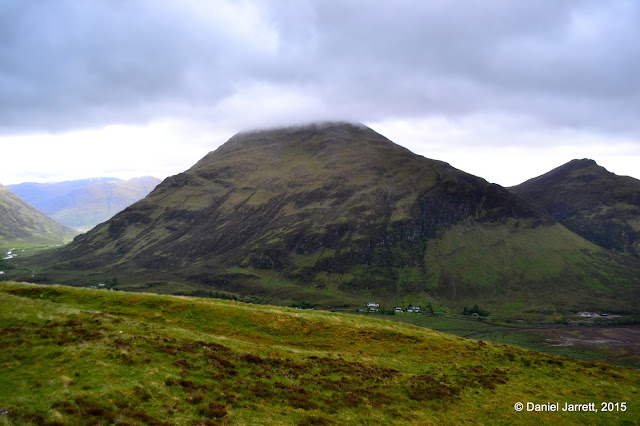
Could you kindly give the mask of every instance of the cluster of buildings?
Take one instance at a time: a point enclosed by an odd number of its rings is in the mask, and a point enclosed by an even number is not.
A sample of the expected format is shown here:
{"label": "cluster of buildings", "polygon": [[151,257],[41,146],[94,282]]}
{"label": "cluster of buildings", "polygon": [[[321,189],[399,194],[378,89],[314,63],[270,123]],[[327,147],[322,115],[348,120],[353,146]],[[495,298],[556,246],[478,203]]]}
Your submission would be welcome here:
{"label": "cluster of buildings", "polygon": [[608,314],[604,312],[602,313],[590,312],[586,311],[584,312],[579,312],[575,314],[576,316],[587,317],[593,317],[608,316]]}
{"label": "cluster of buildings", "polygon": [[[421,306],[408,305],[410,306],[406,310],[399,306],[394,307],[393,310],[396,313],[415,313],[424,314],[429,312],[423,310]],[[358,312],[378,312],[380,309],[380,304],[373,302],[366,303],[364,308],[360,308]]]}
{"label": "cluster of buildings", "polygon": [[106,284],[102,282],[97,285],[93,285],[89,287],[91,288],[94,289],[102,289],[106,287]]}

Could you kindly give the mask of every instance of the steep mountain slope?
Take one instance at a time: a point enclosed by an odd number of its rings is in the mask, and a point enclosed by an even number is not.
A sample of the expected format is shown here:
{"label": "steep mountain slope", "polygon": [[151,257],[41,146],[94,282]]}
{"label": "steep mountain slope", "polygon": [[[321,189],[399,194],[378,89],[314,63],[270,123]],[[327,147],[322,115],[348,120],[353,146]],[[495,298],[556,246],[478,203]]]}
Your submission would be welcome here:
{"label": "steep mountain slope", "polygon": [[597,165],[595,161],[587,159],[575,159],[545,174],[527,181],[509,190],[544,210],[561,223],[571,230],[596,244],[608,249],[640,257],[640,180],[625,176],[618,176]]}
{"label": "steep mountain slope", "polygon": [[427,159],[395,144],[365,126],[340,123],[329,123],[239,134],[185,172],[165,180],[150,195],[41,261],[53,266],[46,270],[47,279],[77,282],[78,270],[93,278],[117,276],[120,283],[153,283],[155,291],[172,291],[177,284],[255,296],[267,301],[311,300],[328,304],[361,303],[365,297],[392,303],[403,296],[429,294],[455,307],[475,300],[497,308],[524,298],[527,306],[543,305],[617,307],[619,295],[626,295],[625,310],[638,300],[638,268],[606,257],[605,251],[570,232],[541,211],[499,186],[460,171],[443,162]]}
{"label": "steep mountain slope", "polygon": [[82,229],[89,229],[97,224],[105,221],[135,202],[143,198],[156,187],[161,180],[148,176],[129,179],[125,181],[114,178],[96,178],[53,183],[25,183],[7,186],[27,201],[57,221],[71,227]]}
{"label": "steep mountain slope", "polygon": [[7,188],[0,184],[0,247],[6,247],[37,244],[57,244],[65,242],[74,237],[78,232],[56,222],[27,203]]}

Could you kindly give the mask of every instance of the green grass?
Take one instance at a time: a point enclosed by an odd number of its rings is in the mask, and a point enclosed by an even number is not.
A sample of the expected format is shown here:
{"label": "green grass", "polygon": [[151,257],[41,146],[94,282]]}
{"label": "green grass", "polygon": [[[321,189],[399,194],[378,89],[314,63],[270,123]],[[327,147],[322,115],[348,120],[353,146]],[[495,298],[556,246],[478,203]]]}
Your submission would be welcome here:
{"label": "green grass", "polygon": [[[508,346],[473,341],[409,325],[359,316],[305,311],[209,299],[201,299],[0,282],[0,409],[8,410],[0,424],[256,424],[449,424],[578,423],[609,424],[637,420],[639,371],[588,362],[574,361]],[[512,407],[516,401],[542,403],[627,401],[628,411],[609,413],[517,413]]]}
{"label": "green grass", "polygon": [[[462,224],[451,227],[433,244],[428,245],[425,254],[425,264],[430,277],[428,285],[429,293],[437,295],[438,300],[455,310],[461,309],[464,305],[480,304],[491,312],[516,319],[530,316],[532,306],[547,306],[557,309],[573,310],[580,309],[622,311],[635,311],[635,287],[637,283],[637,273],[626,271],[621,264],[607,263],[607,255],[604,250],[574,234],[559,224],[528,228],[508,219],[505,224],[486,224],[472,228]],[[621,293],[629,296],[620,297]],[[518,306],[517,301],[524,302]]]}

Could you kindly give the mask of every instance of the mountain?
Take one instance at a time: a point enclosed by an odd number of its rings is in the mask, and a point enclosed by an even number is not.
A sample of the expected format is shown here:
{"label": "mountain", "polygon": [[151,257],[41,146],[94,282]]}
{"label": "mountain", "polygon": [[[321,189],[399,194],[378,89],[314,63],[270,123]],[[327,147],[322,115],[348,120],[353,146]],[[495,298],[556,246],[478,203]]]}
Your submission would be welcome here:
{"label": "mountain", "polygon": [[105,221],[135,202],[143,198],[160,183],[159,179],[147,176],[124,181],[116,178],[96,178],[50,183],[37,183],[29,182],[8,186],[10,189],[43,212],[62,224],[79,229],[87,230],[100,223]]}
{"label": "mountain", "polygon": [[26,201],[34,205],[33,203],[38,203],[43,211],[48,210],[48,203],[55,199],[63,197],[67,194],[95,183],[114,181],[119,181],[120,179],[112,177],[101,177],[97,178],[82,179],[59,182],[38,183],[34,182],[26,182],[18,184],[8,185],[7,187]]}
{"label": "mountain", "polygon": [[509,188],[514,193],[542,209],[563,225],[590,241],[604,248],[640,257],[640,180],[625,176],[617,176],[589,159],[575,159],[545,174],[527,181],[519,185]]}
{"label": "mountain", "polygon": [[86,234],[77,237],[72,244],[37,258],[44,265],[42,281],[78,283],[115,277],[122,288],[162,292],[188,292],[194,289],[224,291],[273,303],[309,300],[328,305],[355,305],[371,299],[389,304],[407,301],[436,300],[456,309],[476,303],[492,309],[537,309],[547,306],[619,310],[635,310],[640,290],[638,263],[605,251],[568,230],[545,213],[501,187],[437,161],[414,154],[361,124],[325,123],[305,126],[239,133],[185,172],[166,179],[148,196]]}
{"label": "mountain", "polygon": [[71,240],[78,232],[56,222],[23,200],[6,187],[0,184],[0,247],[9,248],[14,246],[52,244],[60,244]]}

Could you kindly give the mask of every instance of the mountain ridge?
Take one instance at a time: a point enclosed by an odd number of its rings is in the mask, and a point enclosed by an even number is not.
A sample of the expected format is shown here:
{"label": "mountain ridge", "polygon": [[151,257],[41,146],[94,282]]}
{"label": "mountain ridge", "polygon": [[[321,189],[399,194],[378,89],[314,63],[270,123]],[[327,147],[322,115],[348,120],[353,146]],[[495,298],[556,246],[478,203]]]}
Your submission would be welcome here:
{"label": "mountain ridge", "polygon": [[309,298],[329,305],[356,304],[366,297],[394,302],[405,296],[434,295],[454,307],[477,301],[500,308],[524,297],[530,306],[557,305],[566,309],[580,304],[616,306],[611,291],[629,295],[625,310],[638,298],[637,267],[578,237],[535,206],[495,184],[456,169],[443,162],[416,155],[365,126],[340,123],[316,125],[239,133],[184,172],[168,178],[146,197],[46,259],[48,280],[60,277],[74,281],[74,275],[99,276],[119,274],[135,286],[153,282],[154,291],[173,291],[177,288],[212,289],[254,296],[262,300],[282,303]]}
{"label": "mountain ridge", "polygon": [[147,195],[161,180],[150,176],[145,176],[125,180],[114,178],[92,178],[60,182],[46,183],[33,183],[29,182],[8,186],[28,202],[59,222],[71,227],[83,230],[87,230],[111,217],[131,204]]}
{"label": "mountain ridge", "polygon": [[542,175],[528,180],[508,189],[542,209],[568,228],[589,240],[607,249],[640,257],[640,180],[627,176],[619,176],[598,165],[593,159],[573,160]]}

